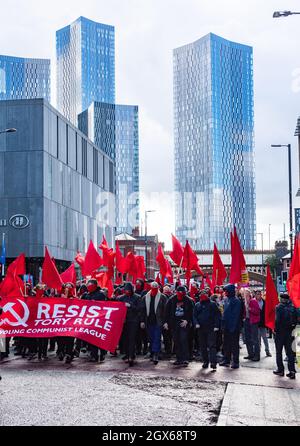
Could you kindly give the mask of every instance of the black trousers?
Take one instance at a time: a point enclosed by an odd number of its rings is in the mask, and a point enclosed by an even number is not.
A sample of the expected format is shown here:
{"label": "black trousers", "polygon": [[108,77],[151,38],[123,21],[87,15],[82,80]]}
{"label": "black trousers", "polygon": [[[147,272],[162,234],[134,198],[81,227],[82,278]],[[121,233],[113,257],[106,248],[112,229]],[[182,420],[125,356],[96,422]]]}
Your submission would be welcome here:
{"label": "black trousers", "polygon": [[58,337],[57,340],[58,346],[57,353],[58,355],[62,354],[64,355],[73,356],[74,342],[74,338],[70,337]]}
{"label": "black trousers", "polygon": [[288,360],[288,370],[291,372],[296,372],[295,365],[295,354],[292,348],[292,346],[294,339],[290,331],[283,331],[285,332],[276,333],[275,337],[276,357],[277,369],[282,372],[284,372],[284,367],[282,353],[284,347]]}
{"label": "black trousers", "polygon": [[232,333],[225,329],[224,332],[224,361],[225,361],[229,364],[232,359],[233,364],[238,365],[239,365],[239,356],[240,352],[239,347],[239,343],[240,331],[238,330]]}
{"label": "black trousers", "polygon": [[139,326],[136,340],[136,350],[138,354],[146,354],[148,350],[148,342],[149,344],[148,334],[146,329],[141,329]]}
{"label": "black trousers", "polygon": [[180,323],[176,323],[176,324],[172,329],[173,336],[175,347],[176,357],[177,361],[182,362],[189,361],[190,357],[189,343],[190,337],[189,339],[190,332],[189,334],[190,330],[189,327],[184,328],[180,327]]}
{"label": "black trousers", "polygon": [[164,348],[165,352],[167,355],[171,355],[172,353],[172,334],[170,329],[166,330],[164,328],[162,332],[163,338]]}
{"label": "black trousers", "polygon": [[217,336],[216,331],[215,333],[212,327],[212,329],[200,328],[198,331],[198,338],[202,356],[202,359],[204,363],[209,363],[213,366],[216,366],[217,362],[216,353],[217,353],[216,344],[216,340]]}
{"label": "black trousers", "polygon": [[135,359],[135,355],[136,341],[138,333],[139,327],[139,322],[133,321],[126,321],[123,328],[122,337],[122,345],[125,352],[125,355],[131,360]]}

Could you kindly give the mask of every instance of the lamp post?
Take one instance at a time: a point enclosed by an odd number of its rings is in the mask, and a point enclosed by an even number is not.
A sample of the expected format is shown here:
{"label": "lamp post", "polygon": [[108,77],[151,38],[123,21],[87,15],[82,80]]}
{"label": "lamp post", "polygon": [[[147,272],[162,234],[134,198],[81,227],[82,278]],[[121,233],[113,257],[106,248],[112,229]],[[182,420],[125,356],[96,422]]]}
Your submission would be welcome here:
{"label": "lamp post", "polygon": [[262,254],[262,275],[264,271],[264,234],[262,233],[258,233],[255,235],[260,235],[261,237]]}
{"label": "lamp post", "polygon": [[[0,134],[4,134],[13,133],[17,132],[17,129],[13,128],[7,128],[9,129],[0,130]],[[2,277],[3,278],[5,274],[5,259],[1,259],[3,260],[1,271]],[[5,233],[3,233],[2,236],[2,252],[5,245]],[[6,254],[5,255],[6,257]]]}
{"label": "lamp post", "polygon": [[148,210],[146,211],[145,212],[145,260],[146,274],[148,277],[148,240],[147,227],[148,213],[152,213],[157,211],[153,210]]}
{"label": "lamp post", "polygon": [[288,145],[272,145],[271,147],[275,148],[279,148],[284,147],[288,148],[288,165],[289,185],[289,209],[290,229],[290,241],[291,257],[292,260],[293,256],[293,214],[292,193],[292,179],[291,158],[291,144],[286,144]]}
{"label": "lamp post", "polygon": [[7,128],[9,129],[0,130],[0,134],[10,133],[14,133],[17,132],[17,129],[13,128]]}
{"label": "lamp post", "polygon": [[277,18],[286,17],[293,15],[299,15],[300,13],[300,12],[284,11],[275,11],[273,14],[273,18]]}

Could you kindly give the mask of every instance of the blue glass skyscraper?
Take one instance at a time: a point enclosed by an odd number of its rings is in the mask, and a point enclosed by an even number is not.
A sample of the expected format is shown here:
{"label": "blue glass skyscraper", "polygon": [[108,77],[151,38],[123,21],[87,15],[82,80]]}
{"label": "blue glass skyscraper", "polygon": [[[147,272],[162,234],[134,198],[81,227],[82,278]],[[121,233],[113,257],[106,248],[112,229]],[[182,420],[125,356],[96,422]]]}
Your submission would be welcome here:
{"label": "blue glass skyscraper", "polygon": [[114,160],[116,164],[116,227],[117,233],[125,232],[131,233],[133,229],[139,225],[139,139],[138,106],[123,105],[95,102],[85,111],[78,116],[79,128],[102,150]]}
{"label": "blue glass skyscraper", "polygon": [[256,203],[254,169],[254,121],[253,88],[253,51],[251,47],[226,40],[213,34],[209,34],[195,42],[174,50],[174,108],[176,223],[176,234],[183,243],[189,238],[193,249],[204,250],[212,249],[215,241],[220,249],[230,249],[230,231],[236,226],[242,245],[246,249],[254,249],[256,230]]}
{"label": "blue glass skyscraper", "polygon": [[115,34],[114,27],[107,25],[94,22],[83,17],[79,17],[76,21],[60,30],[56,34],[57,79],[57,102],[58,108],[64,116],[70,120],[73,124],[77,125],[77,115],[88,108],[93,101],[115,103]]}
{"label": "blue glass skyscraper", "polygon": [[34,99],[38,98],[42,99],[43,98],[50,102],[50,60],[46,59],[33,59],[0,55],[0,100]]}

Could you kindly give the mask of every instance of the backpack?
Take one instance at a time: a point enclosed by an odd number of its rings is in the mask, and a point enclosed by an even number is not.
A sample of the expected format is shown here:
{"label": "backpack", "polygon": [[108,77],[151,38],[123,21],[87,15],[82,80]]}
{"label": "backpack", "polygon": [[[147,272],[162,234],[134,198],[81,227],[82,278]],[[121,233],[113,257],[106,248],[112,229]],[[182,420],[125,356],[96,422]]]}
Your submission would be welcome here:
{"label": "backpack", "polygon": [[298,316],[296,308],[292,305],[284,305],[283,308],[282,323],[283,327],[289,330],[293,330],[296,326],[298,321]]}

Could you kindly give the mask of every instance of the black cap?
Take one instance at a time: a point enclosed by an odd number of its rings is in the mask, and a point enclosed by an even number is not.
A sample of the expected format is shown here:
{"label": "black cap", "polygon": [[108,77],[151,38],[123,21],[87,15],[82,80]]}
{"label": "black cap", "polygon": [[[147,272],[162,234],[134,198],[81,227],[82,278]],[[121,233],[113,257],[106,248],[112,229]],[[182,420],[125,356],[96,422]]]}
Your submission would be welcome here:
{"label": "black cap", "polygon": [[288,293],[281,293],[280,295],[280,299],[290,300],[290,295],[289,297]]}
{"label": "black cap", "polygon": [[129,292],[134,293],[134,288],[132,284],[133,283],[127,282],[124,287],[124,291],[131,291]]}
{"label": "black cap", "polygon": [[176,291],[178,292],[182,292],[186,293],[187,291],[185,286],[179,285],[181,286],[177,287]]}

